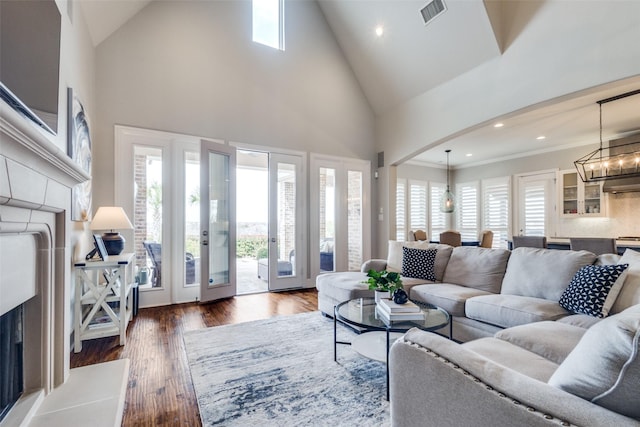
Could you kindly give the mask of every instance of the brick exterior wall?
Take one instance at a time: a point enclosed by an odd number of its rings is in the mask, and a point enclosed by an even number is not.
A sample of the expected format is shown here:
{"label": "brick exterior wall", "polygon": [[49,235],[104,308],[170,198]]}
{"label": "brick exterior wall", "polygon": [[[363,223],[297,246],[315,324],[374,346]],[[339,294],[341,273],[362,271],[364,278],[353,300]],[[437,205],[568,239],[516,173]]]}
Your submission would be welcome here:
{"label": "brick exterior wall", "polygon": [[362,246],[362,173],[357,171],[348,171],[348,178],[347,212],[348,230],[348,269],[351,271],[359,271],[363,261]]}
{"label": "brick exterior wall", "polygon": [[278,259],[289,260],[289,254],[295,247],[295,222],[296,218],[295,193],[295,182],[281,182],[278,186],[279,190],[278,219],[279,217],[278,244]]}
{"label": "brick exterior wall", "polygon": [[136,264],[141,267],[147,265],[147,254],[142,242],[146,239],[147,233],[147,223],[146,219],[147,213],[147,182],[146,178],[147,174],[146,165],[147,155],[134,155],[134,179],[137,192],[134,203],[134,230],[135,242]]}

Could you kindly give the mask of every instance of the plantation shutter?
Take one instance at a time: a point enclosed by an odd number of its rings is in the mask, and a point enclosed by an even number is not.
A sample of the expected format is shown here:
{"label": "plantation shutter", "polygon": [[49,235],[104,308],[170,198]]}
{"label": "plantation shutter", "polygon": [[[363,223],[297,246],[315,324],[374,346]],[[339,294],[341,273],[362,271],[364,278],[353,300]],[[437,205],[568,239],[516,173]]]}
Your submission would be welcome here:
{"label": "plantation shutter", "polygon": [[428,207],[428,202],[427,197],[428,187],[426,182],[416,181],[409,181],[409,225],[408,229],[413,231],[418,230],[422,230],[427,231]]}
{"label": "plantation shutter", "polygon": [[523,234],[529,236],[545,236],[546,201],[546,187],[544,182],[533,182],[527,184],[524,189],[524,223]]}
{"label": "plantation shutter", "polygon": [[447,227],[446,218],[446,214],[440,211],[440,202],[446,188],[446,184],[431,183],[430,186],[429,213],[430,225],[428,234],[428,238],[439,239],[440,232],[446,231]]}
{"label": "plantation shutter", "polygon": [[483,229],[487,229],[493,231],[493,248],[507,248],[507,244],[509,225],[509,201],[510,191],[509,193],[510,184],[509,177],[505,177],[482,181],[483,207]]}
{"label": "plantation shutter", "polygon": [[477,240],[478,236],[478,183],[465,183],[456,185],[457,200],[458,205],[456,209],[458,213],[457,217],[458,221],[458,225],[457,230],[460,232],[462,240]]}
{"label": "plantation shutter", "polygon": [[406,241],[407,232],[406,223],[406,180],[402,179],[397,179],[396,198],[396,241]]}

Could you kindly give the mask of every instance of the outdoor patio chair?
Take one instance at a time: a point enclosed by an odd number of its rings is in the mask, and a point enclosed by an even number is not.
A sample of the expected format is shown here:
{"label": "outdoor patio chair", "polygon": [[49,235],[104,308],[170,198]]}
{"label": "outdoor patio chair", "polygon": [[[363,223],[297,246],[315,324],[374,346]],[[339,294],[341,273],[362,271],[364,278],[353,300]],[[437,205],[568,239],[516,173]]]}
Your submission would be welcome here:
{"label": "outdoor patio chair", "polygon": [[[161,287],[161,281],[162,251],[162,244],[155,242],[146,241],[142,243],[152,261],[151,274],[151,281],[152,287]],[[195,283],[195,258],[192,253],[186,252],[185,255],[185,274],[186,284],[190,284]]]}

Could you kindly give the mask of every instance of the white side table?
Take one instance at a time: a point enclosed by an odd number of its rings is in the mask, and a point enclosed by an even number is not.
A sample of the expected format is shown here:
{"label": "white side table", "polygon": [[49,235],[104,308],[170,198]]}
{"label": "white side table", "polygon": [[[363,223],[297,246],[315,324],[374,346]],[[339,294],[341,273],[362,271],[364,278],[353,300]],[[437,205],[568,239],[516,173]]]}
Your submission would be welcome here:
{"label": "white side table", "polygon": [[74,264],[76,276],[75,284],[74,319],[74,351],[78,354],[82,349],[82,341],[92,339],[120,335],[120,345],[126,345],[126,329],[133,313],[134,304],[132,291],[135,286],[133,267],[134,263],[134,253],[124,253],[117,256],[109,256],[108,261],[91,261],[85,260],[79,261]]}

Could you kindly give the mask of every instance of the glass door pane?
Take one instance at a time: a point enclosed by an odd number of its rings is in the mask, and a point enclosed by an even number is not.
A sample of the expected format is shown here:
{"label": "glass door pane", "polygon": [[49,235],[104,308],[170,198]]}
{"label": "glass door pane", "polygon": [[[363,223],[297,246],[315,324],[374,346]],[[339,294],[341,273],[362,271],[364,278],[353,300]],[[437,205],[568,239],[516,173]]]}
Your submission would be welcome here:
{"label": "glass door pane", "polygon": [[347,212],[347,219],[348,237],[347,241],[348,247],[348,267],[349,271],[358,271],[363,261],[363,175],[361,171],[348,170],[348,177]]}
{"label": "glass door pane", "polygon": [[163,287],[162,249],[163,211],[162,207],[163,197],[163,148],[135,145],[133,149],[134,157],[134,181],[135,185],[134,200],[134,244],[136,255],[136,264],[141,272],[140,276],[140,289],[155,288]]}
{"label": "glass door pane", "polygon": [[296,174],[295,165],[279,162],[277,165],[277,212],[278,216],[277,221],[277,251],[278,263],[282,261],[284,268],[277,268],[277,277],[290,277],[296,275],[294,266],[295,260],[295,251],[296,247],[295,243],[297,226],[296,221]]}
{"label": "glass door pane", "polygon": [[319,209],[319,231],[320,253],[320,272],[335,271],[334,253],[336,216],[335,192],[336,178],[336,170],[332,168],[319,167],[319,194],[320,198]]}
{"label": "glass door pane", "polygon": [[201,295],[201,301],[207,301],[234,296],[236,292],[235,275],[235,227],[230,226],[235,223],[235,149],[210,142],[202,141],[201,158],[207,159],[201,171],[201,194],[206,203],[201,204],[201,223],[203,227],[201,233],[201,244],[202,256],[207,262],[202,266]]}
{"label": "glass door pane", "polygon": [[185,177],[184,194],[185,198],[184,203],[184,235],[185,257],[184,286],[197,286],[200,282],[200,217],[200,153],[196,152],[186,151],[184,162]]}
{"label": "glass door pane", "polygon": [[269,179],[270,190],[269,243],[269,290],[280,290],[303,286],[301,274],[305,258],[302,243],[302,225],[301,181],[302,157],[275,153],[270,153],[270,181]]}

